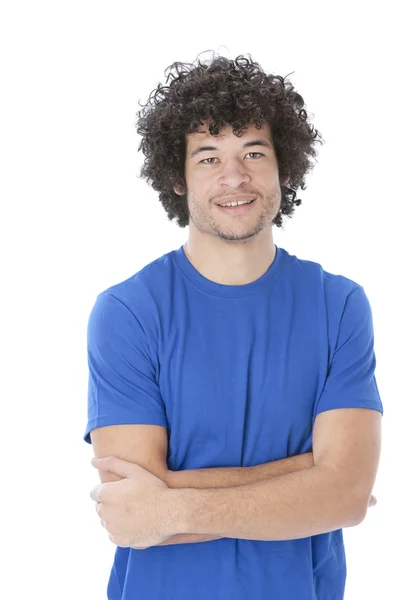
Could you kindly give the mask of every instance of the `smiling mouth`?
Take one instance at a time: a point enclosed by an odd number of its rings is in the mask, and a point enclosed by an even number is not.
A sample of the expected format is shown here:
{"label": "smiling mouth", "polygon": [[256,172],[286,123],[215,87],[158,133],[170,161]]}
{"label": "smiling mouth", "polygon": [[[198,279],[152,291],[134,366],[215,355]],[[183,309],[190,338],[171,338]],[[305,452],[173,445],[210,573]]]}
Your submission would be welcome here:
{"label": "smiling mouth", "polygon": [[246,204],[242,204],[231,206],[222,206],[218,204],[215,206],[218,206],[224,212],[228,215],[235,216],[239,216],[244,215],[248,213],[251,213],[252,207],[255,202],[256,198],[250,202],[244,203]]}
{"label": "smiling mouth", "polygon": [[[255,199],[252,199],[252,200],[244,202],[240,201],[240,204],[235,204],[231,205],[224,203],[226,204],[218,204],[217,202],[217,205],[223,208],[235,208],[237,207],[249,205],[253,203]],[[232,202],[234,202],[233,200]]]}

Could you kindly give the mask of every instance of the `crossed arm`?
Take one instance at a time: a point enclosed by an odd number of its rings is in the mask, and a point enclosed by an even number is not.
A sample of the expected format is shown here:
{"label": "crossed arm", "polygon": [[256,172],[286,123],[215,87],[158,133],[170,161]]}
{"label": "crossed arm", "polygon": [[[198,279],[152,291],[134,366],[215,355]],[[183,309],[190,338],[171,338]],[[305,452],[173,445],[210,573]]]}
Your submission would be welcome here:
{"label": "crossed arm", "polygon": [[[123,425],[101,428],[93,431],[91,437],[96,457],[112,455],[139,464],[163,480],[171,488],[185,488],[182,493],[196,493],[191,498],[199,508],[209,506],[209,511],[203,511],[203,523],[197,523],[192,531],[207,531],[208,533],[187,533],[175,535],[159,545],[166,545],[216,540],[222,537],[241,537],[229,533],[243,530],[245,539],[288,539],[313,535],[317,532],[355,525],[362,521],[369,505],[375,504],[370,499],[380,456],[380,413],[367,409],[338,409],[321,413],[316,419],[313,432],[313,452],[303,454],[253,467],[236,467],[201,469],[172,472],[166,468],[167,443],[165,429],[157,426],[141,425]],[[235,507],[242,505],[240,510],[230,511],[232,523],[226,523],[224,511],[220,511],[218,528],[215,532],[210,523],[210,514],[215,512],[215,508],[229,504],[233,499]],[[119,480],[118,476],[108,473],[101,473],[101,482]],[[260,506],[260,500],[265,508],[260,521],[260,511],[253,511]],[[264,537],[257,537],[261,527]],[[226,533],[221,536],[223,522]],[[245,517],[240,525],[238,521],[241,516]]]}
{"label": "crossed arm", "polygon": [[[237,467],[211,468],[176,471],[169,471],[165,481],[170,488],[177,489],[183,488],[204,489],[229,488],[254,483],[312,467],[314,465],[312,452],[250,467]],[[172,535],[158,546],[185,543],[194,543],[221,539],[223,536],[204,534],[184,534]]]}

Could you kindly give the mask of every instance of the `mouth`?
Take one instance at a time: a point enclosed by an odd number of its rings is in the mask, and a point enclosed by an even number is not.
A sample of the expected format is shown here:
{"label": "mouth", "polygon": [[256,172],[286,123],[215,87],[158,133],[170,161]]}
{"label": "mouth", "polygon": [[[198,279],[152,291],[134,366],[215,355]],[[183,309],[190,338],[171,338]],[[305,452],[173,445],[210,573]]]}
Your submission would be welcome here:
{"label": "mouth", "polygon": [[230,214],[244,214],[250,211],[252,206],[254,205],[256,199],[254,199],[250,202],[245,204],[241,204],[236,206],[222,206],[218,204],[217,205],[221,210]]}

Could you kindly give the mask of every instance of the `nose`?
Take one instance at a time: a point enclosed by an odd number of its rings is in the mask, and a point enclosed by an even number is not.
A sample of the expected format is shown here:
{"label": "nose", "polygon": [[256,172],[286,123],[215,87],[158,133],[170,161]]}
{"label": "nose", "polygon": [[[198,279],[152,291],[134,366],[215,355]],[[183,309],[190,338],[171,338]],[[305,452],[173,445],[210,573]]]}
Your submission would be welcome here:
{"label": "nose", "polygon": [[222,168],[222,172],[218,178],[218,185],[225,185],[233,189],[240,186],[242,184],[248,184],[250,181],[250,177],[241,161],[237,160],[232,160],[226,162]]}

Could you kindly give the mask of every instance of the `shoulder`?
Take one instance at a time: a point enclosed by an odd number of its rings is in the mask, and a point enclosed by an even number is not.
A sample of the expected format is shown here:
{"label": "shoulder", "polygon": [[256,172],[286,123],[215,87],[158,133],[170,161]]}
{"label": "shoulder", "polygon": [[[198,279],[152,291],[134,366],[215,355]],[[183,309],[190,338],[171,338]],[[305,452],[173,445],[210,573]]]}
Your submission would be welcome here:
{"label": "shoulder", "polygon": [[323,297],[327,304],[340,304],[344,305],[348,297],[357,289],[356,297],[365,293],[360,283],[341,273],[336,273],[326,269],[321,263],[316,261],[299,257],[289,253],[286,249],[282,249],[284,263],[290,274],[290,278],[293,283],[299,290],[303,289],[311,292],[314,297]]}

